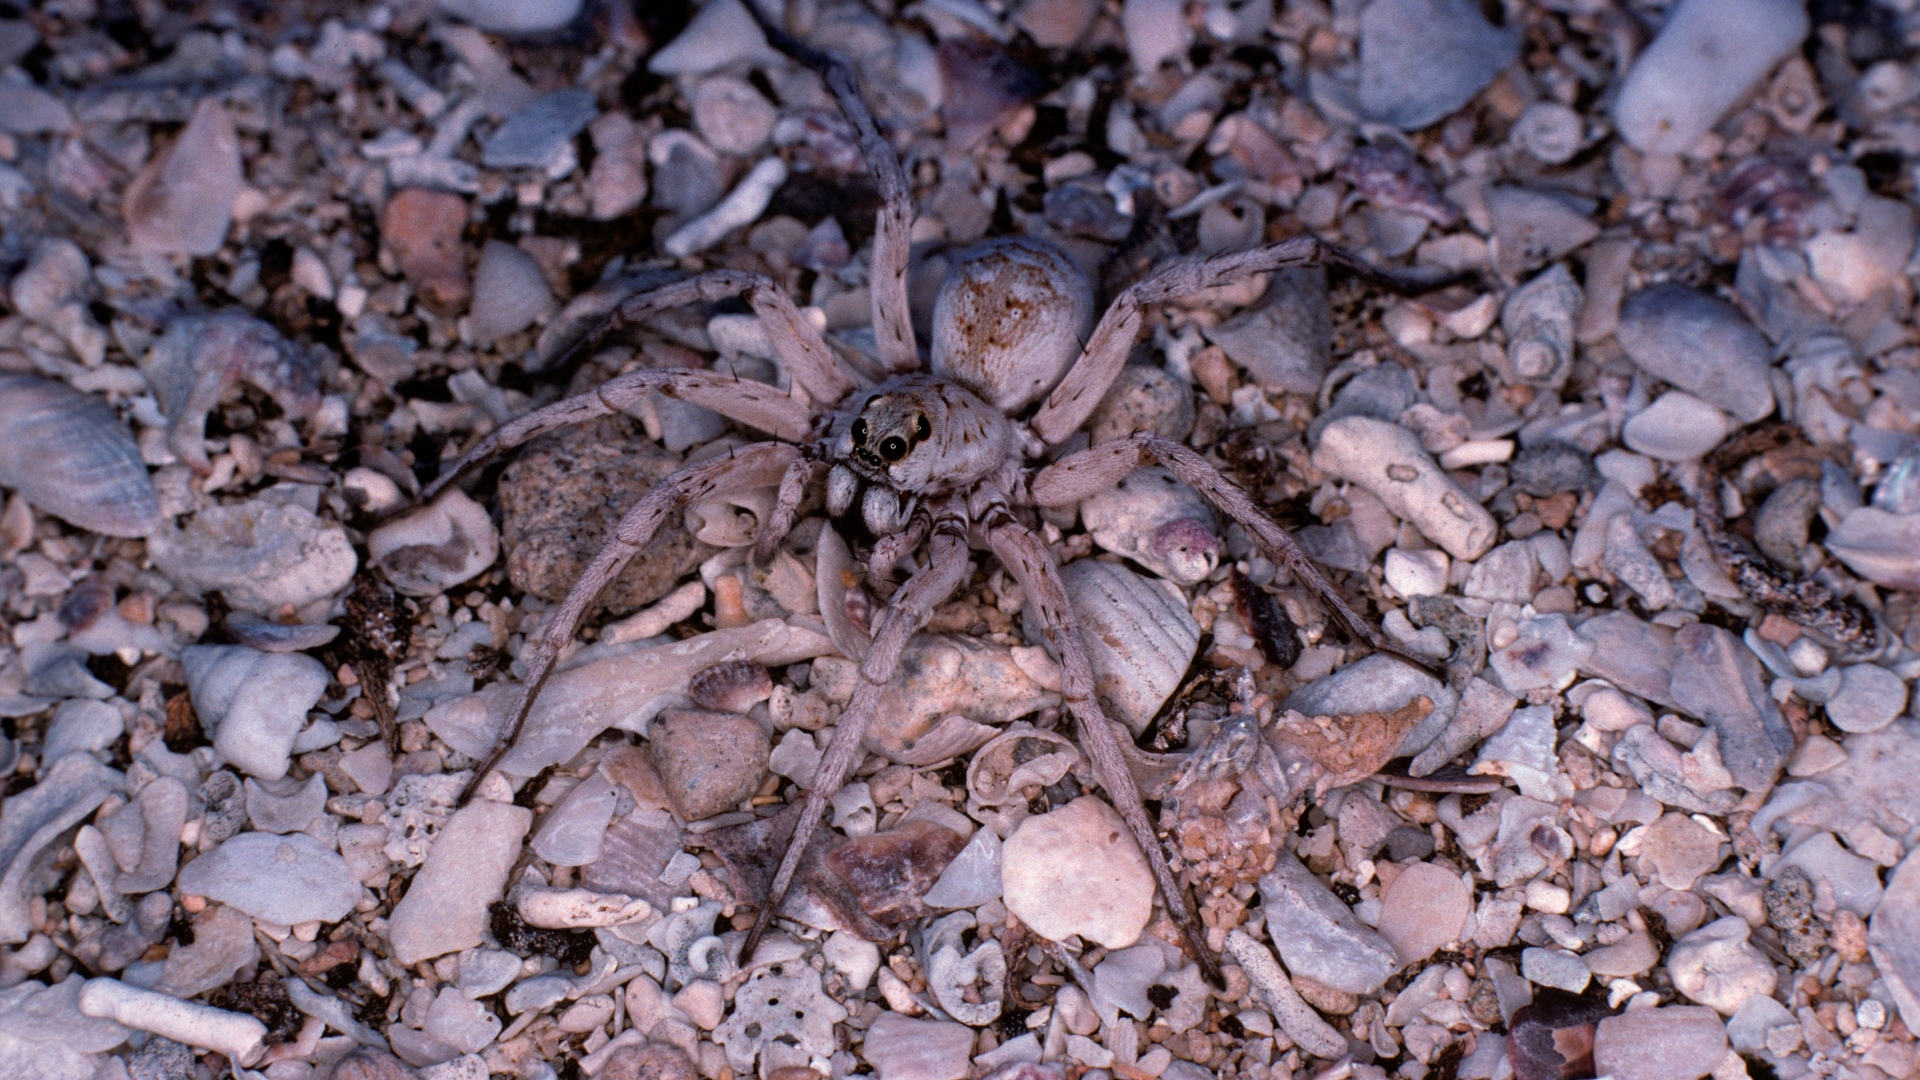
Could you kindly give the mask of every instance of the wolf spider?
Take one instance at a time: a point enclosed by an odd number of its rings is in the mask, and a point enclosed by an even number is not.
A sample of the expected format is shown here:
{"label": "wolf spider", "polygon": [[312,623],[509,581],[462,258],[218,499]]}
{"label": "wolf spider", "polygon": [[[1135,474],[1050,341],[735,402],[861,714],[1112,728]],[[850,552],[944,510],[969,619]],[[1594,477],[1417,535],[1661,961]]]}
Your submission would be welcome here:
{"label": "wolf spider", "polygon": [[779,485],[777,502],[757,539],[753,555],[764,566],[786,536],[807,491],[824,471],[828,512],[836,519],[855,511],[875,538],[868,573],[882,576],[924,544],[928,556],[875,617],[857,685],[836,726],[742,955],[750,955],[785,897],[828,802],[862,759],[862,738],[909,639],[969,576],[972,549],[990,551],[1021,588],[1062,671],[1062,695],[1094,772],[1148,860],[1169,912],[1210,980],[1221,976],[1194,910],[1170,869],[1122,752],[1125,730],[1105,716],[1094,695],[1094,676],[1053,555],[1032,527],[1036,508],[1072,507],[1145,465],[1159,464],[1247,530],[1266,554],[1314,592],[1356,638],[1431,671],[1380,634],[1319,571],[1285,530],[1198,453],[1166,437],[1140,432],[1045,463],[1049,451],[1080,430],[1120,372],[1150,307],[1273,270],[1337,263],[1399,288],[1431,286],[1395,280],[1310,236],[1166,266],[1120,293],[1092,330],[1093,289],[1065,255],[1052,245],[1026,238],[994,240],[974,250],[949,277],[936,303],[929,364],[924,371],[909,312],[907,280],[913,202],[904,170],[879,131],[845,62],[813,50],[762,20],[773,45],[820,74],[852,125],[882,198],[871,260],[871,298],[879,370],[856,370],[857,358],[842,362],[779,286],[760,274],[717,269],[639,293],[600,299],[604,322],[568,351],[590,349],[614,328],[680,305],[742,296],[763,323],[792,390],[700,370],[642,369],[523,416],[484,438],[421,494],[428,502],[478,463],[547,432],[622,411],[656,393],[699,405],[773,437],[684,468],[662,481],[627,514],[531,645],[524,683],[494,749],[476,770],[463,802],[515,741],[541,688],[599,594],[648,543],[667,516],[705,498]]}

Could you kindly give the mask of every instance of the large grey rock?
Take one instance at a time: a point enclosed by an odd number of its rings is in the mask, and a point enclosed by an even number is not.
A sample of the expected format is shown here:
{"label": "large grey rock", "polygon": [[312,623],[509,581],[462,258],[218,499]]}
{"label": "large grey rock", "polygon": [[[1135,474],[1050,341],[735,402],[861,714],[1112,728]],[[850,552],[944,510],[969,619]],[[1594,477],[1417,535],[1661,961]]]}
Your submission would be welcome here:
{"label": "large grey rock", "polygon": [[1870,922],[1868,943],[1872,958],[1894,998],[1903,1019],[1911,1029],[1920,1023],[1920,848],[1909,854],[1896,869]]}
{"label": "large grey rock", "polygon": [[362,887],[340,855],[305,834],[276,835],[254,832],[237,835],[182,868],[177,885],[183,893],[215,899],[264,921],[285,925],[312,921],[333,922],[345,917],[362,897]]}
{"label": "large grey rock", "polygon": [[1686,152],[1757,85],[1779,61],[1797,51],[1810,26],[1804,6],[1796,0],[1685,0],[1672,8],[1660,33],[1636,61],[1620,90],[1612,112],[1621,136],[1641,153],[1672,156]]}
{"label": "large grey rock", "polygon": [[1752,792],[1768,789],[1795,745],[1792,734],[1768,689],[1769,679],[1758,659],[1728,630],[1697,622],[1674,632],[1675,659],[1669,693],[1675,706],[1707,722],[1719,735],[1721,760],[1736,783]]}
{"label": "large grey rock", "polygon": [[1637,291],[1624,302],[1616,339],[1631,359],[1645,371],[1727,412],[1743,424],[1754,423],[1773,411],[1774,403],[1767,374],[1774,354],[1765,337],[1733,306],[1717,298],[1671,281]]}
{"label": "large grey rock", "polygon": [[1267,389],[1310,394],[1316,392],[1329,364],[1332,341],[1332,318],[1328,299],[1326,270],[1316,267],[1275,272],[1263,297],[1248,309],[1207,331],[1207,337]]}

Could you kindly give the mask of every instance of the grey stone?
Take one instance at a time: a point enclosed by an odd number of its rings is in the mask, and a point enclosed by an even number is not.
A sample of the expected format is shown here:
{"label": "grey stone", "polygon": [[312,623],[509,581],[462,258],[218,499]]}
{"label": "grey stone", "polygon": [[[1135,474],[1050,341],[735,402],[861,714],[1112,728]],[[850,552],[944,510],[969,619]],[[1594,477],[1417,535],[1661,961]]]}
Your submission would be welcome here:
{"label": "grey stone", "polygon": [[1755,422],[1773,411],[1774,404],[1768,376],[1774,354],[1765,337],[1733,306],[1717,298],[1670,281],[1648,287],[1626,298],[1616,338],[1629,357],[1644,370],[1732,414],[1743,424]]}
{"label": "grey stone", "polygon": [[1207,332],[1208,339],[1253,376],[1265,388],[1295,393],[1315,394],[1328,367],[1332,343],[1332,320],[1324,268],[1285,269],[1274,273],[1263,297],[1253,306]]}
{"label": "grey stone", "polygon": [[1896,869],[1870,922],[1868,944],[1874,964],[1885,980],[1903,1019],[1911,1029],[1920,1019],[1920,848],[1906,856]]}
{"label": "grey stone", "polygon": [[482,164],[489,168],[549,168],[570,146],[571,140],[599,114],[592,90],[570,88],[549,92],[513,114],[484,143]]}
{"label": "grey stone", "polygon": [[1400,967],[1392,945],[1383,937],[1360,922],[1346,906],[1291,853],[1283,851],[1277,854],[1275,867],[1259,883],[1268,934],[1277,945],[1289,971],[1338,990],[1356,994],[1372,994]]}
{"label": "grey stone", "polygon": [[891,1012],[883,1012],[867,1031],[861,1053],[875,1069],[879,1080],[961,1080],[968,1075],[973,1039],[972,1029],[950,1021],[916,1020]]}
{"label": "grey stone", "polygon": [[1764,791],[1771,785],[1794,746],[1792,734],[1768,689],[1769,681],[1761,664],[1737,637],[1722,628],[1696,623],[1674,632],[1675,657],[1669,693],[1673,705],[1707,722],[1718,734],[1721,760],[1736,784],[1750,791]]}
{"label": "grey stone", "polygon": [[1374,654],[1292,691],[1281,707],[1309,716],[1338,716],[1364,712],[1393,712],[1423,694],[1433,702],[1433,712],[1405,737],[1395,756],[1417,753],[1440,733],[1451,718],[1459,701],[1457,692],[1426,673],[1385,654]]}
{"label": "grey stone", "polygon": [[1443,946],[1456,941],[1473,906],[1472,893],[1459,874],[1431,863],[1414,863],[1403,868],[1400,874],[1382,894],[1379,921],[1379,934],[1391,943],[1402,966],[1418,963]]}
{"label": "grey stone", "polygon": [[1741,917],[1729,915],[1693,931],[1674,943],[1667,956],[1667,969],[1675,988],[1690,1000],[1706,1006],[1724,1015],[1732,1015],[1750,996],[1772,994],[1778,978],[1771,962],[1749,941],[1750,927]]}
{"label": "grey stone", "polygon": [[177,883],[181,892],[219,900],[264,921],[286,925],[312,921],[333,922],[345,917],[362,897],[362,887],[341,856],[304,833],[276,836],[265,833],[245,833],[232,838],[188,864],[181,871]]}
{"label": "grey stone", "polygon": [[1821,483],[1807,476],[1784,482],[1768,495],[1754,517],[1754,544],[1770,559],[1781,566],[1797,570],[1801,564],[1801,553],[1808,543],[1810,523],[1822,505]]}
{"label": "grey stone", "polygon": [[1507,465],[1511,484],[1515,489],[1537,497],[1547,497],[1563,491],[1582,491],[1593,478],[1592,455],[1578,447],[1559,441],[1549,441],[1522,448]]}
{"label": "grey stone", "polygon": [[89,754],[70,754],[54,762],[41,775],[40,782],[0,804],[0,912],[0,943],[25,942],[35,927],[29,909],[28,884],[33,863],[48,846],[80,822],[123,784],[123,775],[102,765]]}
{"label": "grey stone", "polygon": [[1556,260],[1593,240],[1600,233],[1589,214],[1572,206],[1561,196],[1527,188],[1511,186],[1496,186],[1487,193],[1487,204],[1497,248],[1497,266],[1503,273],[1516,274]]}
{"label": "grey stone", "polygon": [[668,710],[652,726],[648,736],[654,760],[669,799],[685,820],[696,821],[727,811],[754,794],[765,772],[770,750],[768,734],[758,721],[737,714],[692,710]]}
{"label": "grey stone", "polygon": [[214,747],[224,760],[261,779],[277,780],[286,774],[296,738],[308,714],[324,693],[330,677],[320,662],[308,655],[263,653],[242,646],[190,646],[181,653],[196,714],[213,737]]}
{"label": "grey stone", "polygon": [[1874,664],[1857,664],[1843,668],[1840,690],[1825,704],[1827,715],[1836,727],[1848,732],[1866,732],[1877,731],[1893,721],[1906,708],[1909,692],[1905,681],[1893,672]]}
{"label": "grey stone", "polygon": [[325,778],[316,772],[304,782],[285,779],[263,783],[252,779],[244,781],[247,812],[253,828],[264,833],[283,834],[304,831],[316,818],[324,815],[327,792]]}
{"label": "grey stone", "polygon": [[1545,948],[1526,948],[1522,954],[1522,973],[1529,982],[1577,994],[1585,989],[1591,978],[1591,973],[1587,964],[1581,957],[1563,949]]}
{"label": "grey stone", "polygon": [[1489,24],[1478,6],[1464,0],[1376,0],[1362,12],[1360,24],[1359,98],[1362,110],[1370,118],[1411,132],[1432,124],[1463,107],[1517,57],[1521,38],[1518,28],[1496,28]]}
{"label": "grey stone", "polygon": [[1697,1080],[1713,1071],[1727,1052],[1726,1026],[1711,1010],[1693,1006],[1667,1006],[1633,1010],[1601,1020],[1593,1035],[1593,1067],[1599,1075],[1610,1075],[1619,1080]]}
{"label": "grey stone", "polygon": [[406,966],[450,952],[480,945],[488,921],[487,906],[500,896],[532,819],[531,811],[514,805],[477,800],[454,814],[438,834],[423,866],[391,916],[389,934],[396,958]]}

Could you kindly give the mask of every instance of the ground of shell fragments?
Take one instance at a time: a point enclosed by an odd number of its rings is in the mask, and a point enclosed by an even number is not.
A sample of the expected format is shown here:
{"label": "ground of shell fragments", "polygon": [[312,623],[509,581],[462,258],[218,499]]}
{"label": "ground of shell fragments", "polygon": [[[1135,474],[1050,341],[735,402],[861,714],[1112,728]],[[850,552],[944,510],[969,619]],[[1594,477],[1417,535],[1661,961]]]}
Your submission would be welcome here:
{"label": "ground of shell fragments", "polygon": [[[1244,535],[1149,475],[1043,523],[1088,619],[1103,619],[1102,700],[1134,722],[1151,808],[1227,968],[1223,987],[1203,981],[1062,721],[1055,663],[1025,638],[1019,589],[987,559],[917,641],[857,773],[773,935],[742,958],[779,815],[809,780],[855,677],[819,617],[822,597],[861,621],[894,585],[862,581],[813,506],[769,568],[746,558],[771,494],[693,506],[604,597],[510,772],[453,812],[534,633],[623,509],[664,473],[748,436],[671,399],[530,446],[421,513],[389,518],[462,449],[516,415],[635,367],[690,365],[782,380],[749,309],[732,302],[661,315],[559,371],[531,361],[570,298],[623,275],[731,267],[769,274],[849,356],[872,350],[867,269],[877,195],[820,80],[771,51],[737,0],[392,0],[388,3],[48,0],[0,5],[0,716],[0,1078],[529,1078],[1251,1078],[1880,1080],[1920,1069],[1920,787],[1920,340],[1912,316],[1920,115],[1920,15],[1908,0],[1023,0],[788,0],[770,15],[853,63],[914,187],[912,298],[923,325],[945,268],[978,239],[1021,232],[1055,241],[1111,295],[1163,260],[1315,233],[1381,265],[1460,272],[1444,290],[1397,297],[1345,272],[1287,272],[1156,309],[1096,434],[1146,427],[1188,442],[1249,489],[1398,642],[1446,669],[1445,683],[1357,645]],[[1144,538],[1171,520],[1217,544],[1212,572],[1183,584]]]}

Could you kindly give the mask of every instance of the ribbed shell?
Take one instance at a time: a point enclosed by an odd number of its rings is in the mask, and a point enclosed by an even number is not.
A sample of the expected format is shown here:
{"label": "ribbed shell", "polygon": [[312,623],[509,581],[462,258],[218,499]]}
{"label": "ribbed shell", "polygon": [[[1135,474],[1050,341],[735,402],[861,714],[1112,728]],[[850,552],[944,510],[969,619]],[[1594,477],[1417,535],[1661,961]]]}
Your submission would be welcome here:
{"label": "ribbed shell", "polygon": [[34,506],[87,530],[117,537],[145,537],[159,528],[161,521],[156,491],[131,433],[106,403],[58,382],[26,374],[0,374],[0,484],[15,489]]}

